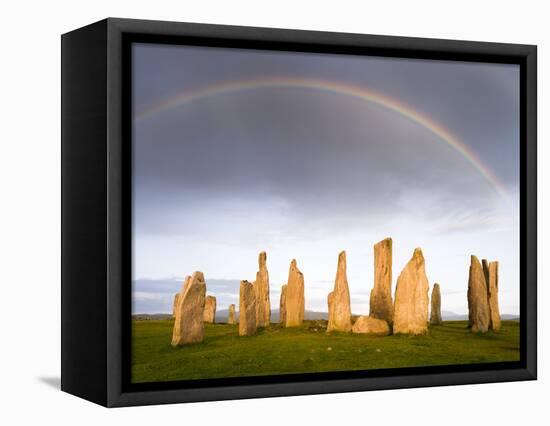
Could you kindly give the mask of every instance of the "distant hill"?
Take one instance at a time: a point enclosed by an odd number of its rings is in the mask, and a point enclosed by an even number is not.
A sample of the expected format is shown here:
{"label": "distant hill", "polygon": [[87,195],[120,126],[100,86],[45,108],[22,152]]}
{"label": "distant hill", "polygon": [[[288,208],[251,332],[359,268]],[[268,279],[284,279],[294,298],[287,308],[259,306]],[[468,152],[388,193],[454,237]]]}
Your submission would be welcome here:
{"label": "distant hill", "polygon": [[[306,310],[304,315],[306,320],[328,320],[328,313],[315,311]],[[228,316],[228,309],[222,310],[216,310],[216,322],[222,323],[227,322]],[[271,310],[271,323],[278,323],[280,320],[280,313],[279,309]],[[237,319],[239,318],[239,314],[237,311],[236,314]]]}
{"label": "distant hill", "polygon": [[144,313],[142,314],[133,314],[132,317],[135,320],[161,320],[168,319],[172,318],[172,315],[163,313],[151,314]]}
{"label": "distant hill", "polygon": [[505,314],[501,315],[501,320],[519,321],[520,317],[516,315]]}
{"label": "distant hill", "polygon": [[442,310],[441,315],[443,320],[452,321],[467,320],[469,315],[465,314],[457,314],[453,312]]}
{"label": "distant hill", "polygon": [[[468,320],[468,315],[466,314],[458,314],[448,311],[442,311],[442,319],[445,321],[459,321]],[[518,315],[508,314],[502,314],[501,316],[501,320],[506,320],[519,321],[519,317]]]}

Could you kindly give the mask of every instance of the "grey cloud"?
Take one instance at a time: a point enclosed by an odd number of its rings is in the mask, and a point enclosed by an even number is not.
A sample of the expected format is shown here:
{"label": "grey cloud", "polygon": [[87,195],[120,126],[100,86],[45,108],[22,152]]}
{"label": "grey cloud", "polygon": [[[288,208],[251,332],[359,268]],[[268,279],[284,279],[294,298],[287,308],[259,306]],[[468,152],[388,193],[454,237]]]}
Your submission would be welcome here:
{"label": "grey cloud", "polygon": [[[138,231],[168,233],[179,232],[172,226],[171,215],[178,215],[181,221],[197,224],[197,216],[206,218],[213,209],[226,209],[238,217],[239,205],[253,216],[259,211],[279,216],[291,226],[305,222],[308,234],[315,234],[315,229],[363,227],[367,221],[384,220],[407,209],[412,214],[439,216],[445,211],[470,203],[490,205],[496,194],[473,167],[436,136],[410,120],[368,104],[360,105],[332,95],[313,93],[275,92],[268,90],[253,94],[228,96],[221,103],[211,100],[173,111],[166,117],[139,126],[136,135],[135,162],[135,200],[137,207],[136,224]],[[215,116],[215,123],[207,123]],[[188,228],[180,233],[190,233]]]}
{"label": "grey cloud", "polygon": [[227,81],[242,81],[272,76],[314,78],[364,87],[398,100],[447,127],[476,152],[480,158],[491,166],[503,181],[513,184],[517,176],[516,154],[519,125],[518,111],[519,105],[519,68],[515,65],[368,57],[245,50],[151,45],[137,45],[134,50],[135,77],[134,82],[135,111],[142,111],[176,94]]}
{"label": "grey cloud", "polygon": [[497,230],[514,226],[517,219],[505,214],[488,209],[481,210],[479,209],[471,209],[473,210],[461,211],[447,214],[440,224],[436,225],[432,231],[435,234],[445,234],[467,232],[474,232],[478,230]]}

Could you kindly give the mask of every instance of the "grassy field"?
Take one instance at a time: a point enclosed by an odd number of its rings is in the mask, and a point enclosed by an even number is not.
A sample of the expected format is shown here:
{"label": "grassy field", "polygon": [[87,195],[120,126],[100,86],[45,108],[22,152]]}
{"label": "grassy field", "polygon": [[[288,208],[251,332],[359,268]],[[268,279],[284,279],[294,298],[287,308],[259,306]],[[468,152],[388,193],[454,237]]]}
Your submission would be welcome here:
{"label": "grassy field", "polygon": [[256,336],[238,337],[238,326],[223,324],[207,324],[205,328],[205,338],[202,343],[176,348],[170,346],[173,320],[159,320],[155,321],[133,321],[132,382],[146,382],[263,375],[404,367],[510,361],[519,361],[519,322],[504,321],[501,332],[497,334],[490,332],[483,335],[474,335],[467,329],[465,321],[449,321],[440,326],[431,326],[428,335],[413,337],[400,335],[383,337],[373,337],[364,335],[336,333],[326,335],[326,321],[306,321],[302,328],[286,329],[276,325],[260,330]]}

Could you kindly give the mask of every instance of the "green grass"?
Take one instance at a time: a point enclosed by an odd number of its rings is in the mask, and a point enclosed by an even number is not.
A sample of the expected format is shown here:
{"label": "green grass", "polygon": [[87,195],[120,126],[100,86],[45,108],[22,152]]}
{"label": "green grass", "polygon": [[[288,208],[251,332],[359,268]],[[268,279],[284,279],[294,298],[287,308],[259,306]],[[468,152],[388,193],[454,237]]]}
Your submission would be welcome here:
{"label": "green grass", "polygon": [[334,333],[327,336],[325,321],[306,321],[302,328],[286,329],[276,325],[260,330],[256,336],[238,337],[238,326],[223,324],[207,324],[205,328],[205,340],[201,343],[174,348],[170,345],[173,321],[169,320],[152,321],[133,321],[132,368],[132,382],[147,382],[264,375],[405,367],[494,362],[519,360],[519,322],[504,321],[500,333],[472,334],[464,321],[449,321],[440,326],[431,326],[428,335],[412,337],[403,335],[381,337],[353,334]]}

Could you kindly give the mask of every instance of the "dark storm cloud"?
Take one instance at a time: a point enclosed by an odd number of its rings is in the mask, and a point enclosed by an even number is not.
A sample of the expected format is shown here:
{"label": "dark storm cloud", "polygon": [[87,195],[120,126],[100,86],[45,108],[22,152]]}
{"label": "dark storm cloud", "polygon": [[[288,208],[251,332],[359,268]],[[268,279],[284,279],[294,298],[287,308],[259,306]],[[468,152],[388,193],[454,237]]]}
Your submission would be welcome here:
{"label": "dark storm cloud", "polygon": [[[277,92],[267,90],[252,94],[237,94],[195,103],[165,114],[164,118],[140,125],[136,133],[135,162],[136,203],[139,207],[136,223],[139,229],[164,229],[166,233],[174,233],[171,211],[182,219],[187,214],[205,216],[201,208],[212,209],[211,202],[226,198],[238,202],[252,200],[274,210],[273,200],[279,200],[284,213],[295,218],[297,222],[307,218],[310,226],[326,227],[329,220],[335,222],[336,227],[361,225],[365,219],[374,220],[381,214],[386,218],[407,208],[413,216],[438,215],[452,207],[461,207],[463,197],[485,203],[496,197],[496,193],[470,164],[430,132],[407,119],[374,106],[333,95],[292,91]],[[430,194],[430,202],[425,201],[425,194]],[[163,135],[159,139],[159,126]],[[188,222],[197,222],[195,217]]]}
{"label": "dark storm cloud", "polygon": [[[473,150],[504,182],[512,184],[517,181],[517,142],[519,131],[519,70],[517,66],[459,62],[372,58],[341,55],[329,55],[223,49],[149,45],[138,45],[135,49],[135,111],[142,111],[175,94],[226,81],[239,81],[269,76],[277,76],[324,79],[369,88],[401,101],[445,126]],[[200,126],[206,123],[195,123]]]}

